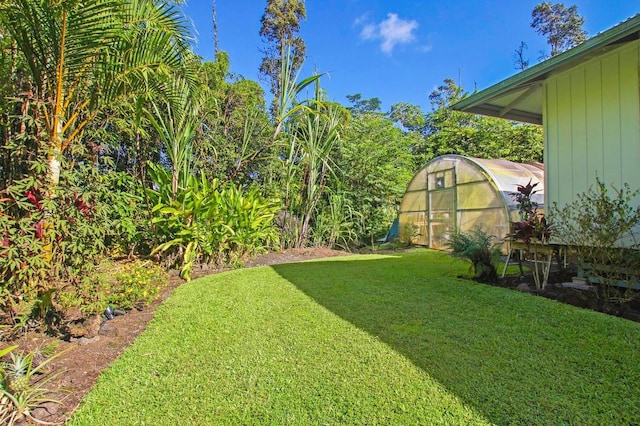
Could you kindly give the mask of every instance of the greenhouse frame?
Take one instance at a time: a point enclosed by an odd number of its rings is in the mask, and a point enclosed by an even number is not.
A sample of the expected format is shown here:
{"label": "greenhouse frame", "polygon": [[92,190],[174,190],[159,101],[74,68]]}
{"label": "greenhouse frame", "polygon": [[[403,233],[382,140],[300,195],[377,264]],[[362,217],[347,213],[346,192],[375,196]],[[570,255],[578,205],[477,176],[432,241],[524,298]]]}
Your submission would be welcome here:
{"label": "greenhouse frame", "polygon": [[540,163],[517,163],[506,160],[473,158],[450,154],[434,158],[415,174],[408,186],[401,203],[398,216],[400,237],[404,240],[413,244],[438,249],[446,249],[450,236],[456,232],[467,232],[479,227],[485,232],[501,240],[509,233],[510,222],[520,220],[518,206],[514,198],[518,185],[537,184],[532,200],[538,204],[538,210],[543,212],[544,194],[544,166]]}

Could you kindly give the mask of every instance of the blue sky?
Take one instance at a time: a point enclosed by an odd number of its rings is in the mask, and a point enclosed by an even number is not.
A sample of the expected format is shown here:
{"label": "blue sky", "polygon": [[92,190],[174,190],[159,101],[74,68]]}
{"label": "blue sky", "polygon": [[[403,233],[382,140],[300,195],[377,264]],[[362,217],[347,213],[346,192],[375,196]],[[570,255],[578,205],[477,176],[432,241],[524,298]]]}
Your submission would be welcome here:
{"label": "blue sky", "polygon": [[[541,1],[515,0],[448,0],[415,1],[403,0],[306,0],[307,19],[302,22],[300,34],[307,45],[307,57],[302,77],[310,75],[316,70],[326,74],[321,83],[331,100],[348,105],[347,95],[360,93],[364,99],[378,97],[382,102],[382,110],[387,111],[393,103],[406,102],[418,105],[426,112],[430,110],[429,95],[446,78],[452,78],[466,90],[483,89],[516,73],[513,55],[522,40],[526,43],[531,65],[537,63],[542,49],[549,51],[544,38],[536,34],[530,26],[532,9]],[[259,35],[260,22],[267,0],[216,0],[219,48],[229,53],[232,72],[257,81],[263,43]],[[640,0],[577,1],[564,1],[566,7],[575,4],[585,20],[584,28],[591,37],[640,12]],[[213,59],[211,0],[188,0],[184,10],[196,28],[196,52],[207,60]]]}

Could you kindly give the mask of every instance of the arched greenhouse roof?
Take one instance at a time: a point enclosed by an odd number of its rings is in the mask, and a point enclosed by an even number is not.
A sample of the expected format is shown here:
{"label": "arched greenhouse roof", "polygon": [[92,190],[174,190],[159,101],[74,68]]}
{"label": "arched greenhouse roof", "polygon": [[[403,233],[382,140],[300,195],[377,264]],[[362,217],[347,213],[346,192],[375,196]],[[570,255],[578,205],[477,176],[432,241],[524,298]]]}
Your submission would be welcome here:
{"label": "arched greenhouse roof", "polygon": [[505,237],[509,231],[511,221],[518,220],[518,207],[514,197],[517,192],[518,185],[537,184],[532,199],[542,210],[544,197],[544,169],[541,163],[517,163],[506,160],[494,159],[482,159],[450,154],[432,159],[417,172],[409,184],[401,203],[398,217],[400,234],[405,240],[435,248],[443,248],[453,232],[467,232],[476,227],[482,227],[487,232],[499,239]]}
{"label": "arched greenhouse roof", "polygon": [[517,185],[525,185],[530,181],[533,183],[539,183],[536,187],[537,192],[533,197],[538,204],[540,208],[543,208],[544,199],[544,167],[542,163],[518,163],[507,160],[497,159],[485,159],[459,156],[455,155],[447,155],[443,157],[459,157],[471,162],[476,163],[492,180],[502,195],[506,205],[511,209],[517,209],[517,205],[513,196],[517,191]]}

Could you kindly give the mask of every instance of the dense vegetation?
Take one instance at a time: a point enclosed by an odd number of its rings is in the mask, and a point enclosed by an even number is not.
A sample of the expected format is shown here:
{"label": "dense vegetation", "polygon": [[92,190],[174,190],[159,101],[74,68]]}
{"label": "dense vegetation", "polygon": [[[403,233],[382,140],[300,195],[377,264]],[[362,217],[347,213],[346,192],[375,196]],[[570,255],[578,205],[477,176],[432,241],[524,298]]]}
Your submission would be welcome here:
{"label": "dense vegetation", "polygon": [[[270,107],[259,84],[232,74],[230,58],[221,50],[213,63],[198,58],[190,48],[191,30],[176,4],[146,0],[92,0],[88,2],[11,0],[0,5],[0,69],[5,77],[0,84],[0,295],[1,323],[15,327],[37,317],[64,329],[66,307],[79,304],[87,316],[103,310],[110,298],[97,289],[96,267],[109,259],[148,257],[179,268],[186,279],[194,264],[236,265],[251,254],[265,249],[322,245],[349,247],[372,243],[387,230],[412,171],[432,157],[447,153],[508,158],[520,161],[541,160],[541,140],[539,128],[449,111],[447,107],[464,96],[464,91],[449,79],[431,95],[433,110],[425,114],[415,105],[397,104],[387,114],[379,111],[379,99],[364,100],[358,95],[349,96],[350,106],[333,103],[322,89],[322,75],[298,77],[303,41],[295,35],[305,8],[289,11],[291,20],[281,23],[277,2],[269,2],[263,21],[263,35],[269,44],[265,52],[275,97]],[[304,89],[313,89],[311,99],[299,98]]]}

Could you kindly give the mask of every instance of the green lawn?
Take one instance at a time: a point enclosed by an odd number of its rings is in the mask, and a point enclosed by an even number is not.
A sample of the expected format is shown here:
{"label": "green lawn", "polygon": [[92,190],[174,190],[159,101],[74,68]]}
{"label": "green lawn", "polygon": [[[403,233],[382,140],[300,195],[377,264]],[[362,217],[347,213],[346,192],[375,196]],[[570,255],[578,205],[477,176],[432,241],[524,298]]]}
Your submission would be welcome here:
{"label": "green lawn", "polygon": [[260,424],[315,425],[516,424],[630,425],[640,422],[640,324],[583,310],[538,297],[457,279],[458,274],[469,272],[467,265],[438,252],[419,250],[393,256],[367,255],[233,271],[200,279],[182,286],[158,311],[149,328],[100,378],[98,383],[68,424],[72,425],[131,424],[161,425]]}

